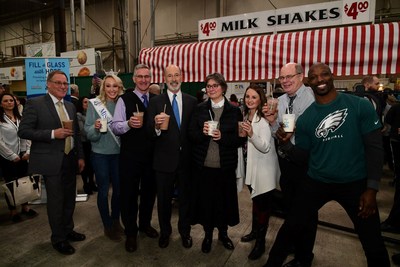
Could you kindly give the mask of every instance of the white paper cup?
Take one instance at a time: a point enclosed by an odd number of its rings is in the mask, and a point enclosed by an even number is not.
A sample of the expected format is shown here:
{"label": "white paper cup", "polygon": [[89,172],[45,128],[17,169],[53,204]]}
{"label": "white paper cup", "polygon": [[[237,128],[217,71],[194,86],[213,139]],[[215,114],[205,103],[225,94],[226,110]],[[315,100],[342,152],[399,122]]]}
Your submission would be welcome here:
{"label": "white paper cup", "polygon": [[213,131],[217,129],[218,129],[218,121],[209,121],[207,122],[209,127],[208,130],[208,135],[211,136],[213,135]]}
{"label": "white paper cup", "polygon": [[282,116],[283,128],[285,131],[286,132],[290,133],[294,131],[295,121],[295,114],[283,114]]}
{"label": "white paper cup", "polygon": [[108,129],[107,128],[107,123],[108,123],[106,118],[102,118],[104,119],[100,119],[101,125],[100,132],[102,133],[106,133]]}

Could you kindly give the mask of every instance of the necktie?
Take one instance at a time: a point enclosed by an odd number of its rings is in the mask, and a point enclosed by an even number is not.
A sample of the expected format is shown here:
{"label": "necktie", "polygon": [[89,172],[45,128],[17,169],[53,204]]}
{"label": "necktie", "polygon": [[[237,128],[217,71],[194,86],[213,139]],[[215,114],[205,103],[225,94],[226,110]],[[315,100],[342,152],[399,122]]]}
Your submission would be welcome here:
{"label": "necktie", "polygon": [[173,99],[172,103],[172,107],[176,121],[177,121],[178,128],[180,128],[180,122],[179,109],[178,104],[176,99],[177,95],[175,93]]}
{"label": "necktie", "polygon": [[145,107],[146,108],[147,108],[149,103],[148,100],[147,95],[143,94],[145,95],[142,95],[143,103]]}
{"label": "necktie", "polygon": [[293,95],[295,96],[288,96],[289,98],[289,102],[288,106],[289,114],[292,114],[293,110],[293,105],[294,99],[295,99],[297,95]]}
{"label": "necktie", "polygon": [[[59,115],[61,122],[69,120],[65,113],[63,106],[63,103],[60,101],[56,103]],[[72,137],[70,136],[65,139],[65,145],[64,150],[65,154],[69,154],[72,148]]]}

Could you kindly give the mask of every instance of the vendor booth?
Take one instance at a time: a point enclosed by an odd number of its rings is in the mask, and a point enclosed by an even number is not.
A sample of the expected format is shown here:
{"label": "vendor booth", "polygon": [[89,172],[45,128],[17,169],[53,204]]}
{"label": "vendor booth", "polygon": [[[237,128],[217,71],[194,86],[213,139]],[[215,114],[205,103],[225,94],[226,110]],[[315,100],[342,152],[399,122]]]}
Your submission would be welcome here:
{"label": "vendor booth", "polygon": [[316,62],[323,62],[330,66],[335,76],[349,76],[379,74],[400,74],[400,48],[399,44],[400,34],[399,30],[400,22],[331,28],[245,37],[220,40],[154,47],[142,49],[139,55],[139,62],[150,66],[153,74],[152,81],[158,83],[163,82],[163,69],[170,64],[176,64],[182,68],[184,82],[202,82],[209,73],[218,72],[223,74],[227,81],[259,81],[275,79],[279,74],[279,69],[288,62],[298,62],[305,68],[305,74],[307,74],[309,67]]}

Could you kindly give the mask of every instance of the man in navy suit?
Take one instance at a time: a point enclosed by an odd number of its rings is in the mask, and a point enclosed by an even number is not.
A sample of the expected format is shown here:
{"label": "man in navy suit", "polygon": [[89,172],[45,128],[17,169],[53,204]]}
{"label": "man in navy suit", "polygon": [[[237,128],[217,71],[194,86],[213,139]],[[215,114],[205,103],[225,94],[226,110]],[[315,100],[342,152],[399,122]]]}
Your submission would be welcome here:
{"label": "man in navy suit", "polygon": [[[75,206],[76,188],[76,172],[81,172],[84,166],[84,159],[75,107],[72,103],[63,99],[67,93],[68,89],[68,78],[64,72],[57,70],[48,74],[47,81],[48,94],[41,96],[29,99],[25,107],[19,129],[18,135],[24,139],[28,139],[32,141],[29,167],[29,173],[35,173],[43,175],[47,192],[47,210],[49,222],[52,231],[51,240],[53,247],[59,252],[66,255],[74,254],[75,250],[68,241],[81,241],[85,239],[85,235],[75,232],[74,229],[73,214]],[[73,129],[63,128],[62,121],[73,120]]]}
{"label": "man in navy suit", "polygon": [[[191,149],[187,134],[187,130],[191,115],[197,104],[196,98],[181,92],[181,82],[182,76],[180,68],[175,65],[170,65],[164,70],[165,81],[168,89],[166,93],[157,96],[152,98],[148,109],[148,128],[151,134],[155,137],[154,144],[154,156],[153,167],[156,173],[158,215],[160,227],[159,247],[164,248],[169,245],[169,237],[172,233],[171,218],[172,199],[175,183],[178,187],[179,211],[178,229],[182,240],[182,245],[186,248],[192,247],[192,239],[190,235],[190,221],[189,216],[191,189],[190,183],[191,179],[190,169]],[[169,122],[167,130],[161,130],[161,125],[167,117],[169,115]]]}

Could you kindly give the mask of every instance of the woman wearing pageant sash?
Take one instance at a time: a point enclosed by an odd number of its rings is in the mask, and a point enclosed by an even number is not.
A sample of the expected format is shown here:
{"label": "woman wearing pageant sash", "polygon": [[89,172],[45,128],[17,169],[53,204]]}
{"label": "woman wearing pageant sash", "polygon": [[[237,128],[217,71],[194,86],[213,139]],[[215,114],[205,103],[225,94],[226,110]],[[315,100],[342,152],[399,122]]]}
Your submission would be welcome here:
{"label": "woman wearing pageant sash", "polygon": [[[112,133],[108,126],[112,120],[113,115],[118,97],[123,93],[123,84],[120,78],[112,74],[108,74],[104,78],[100,88],[100,93],[96,98],[90,99],[90,103],[86,115],[86,119],[84,128],[87,134],[87,137],[91,142],[92,149],[91,158],[92,165],[94,169],[98,190],[97,203],[101,218],[103,223],[105,236],[114,241],[120,241],[122,238],[123,230],[120,224],[120,206],[119,161],[120,145],[119,138]],[[110,181],[112,186],[111,208],[109,205],[108,196]]]}
{"label": "woman wearing pageant sash", "polygon": [[[15,97],[9,93],[5,93],[0,95],[0,165],[5,182],[10,182],[20,177],[27,175],[28,162],[31,142],[30,140],[20,139],[17,134],[21,118],[16,101]],[[6,195],[6,200],[10,212],[10,216],[13,222],[18,222],[22,220],[22,218],[17,212],[16,207],[12,205]],[[21,214],[31,219],[39,214],[29,207],[27,203],[22,204]]]}

